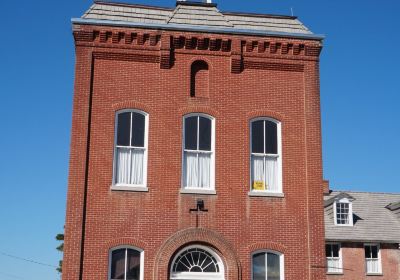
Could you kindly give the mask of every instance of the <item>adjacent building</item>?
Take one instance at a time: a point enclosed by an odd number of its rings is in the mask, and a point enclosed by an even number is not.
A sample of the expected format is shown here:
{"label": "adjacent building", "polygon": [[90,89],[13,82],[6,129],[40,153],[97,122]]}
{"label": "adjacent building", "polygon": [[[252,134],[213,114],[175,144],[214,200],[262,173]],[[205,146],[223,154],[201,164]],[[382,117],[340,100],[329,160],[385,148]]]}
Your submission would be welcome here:
{"label": "adjacent building", "polygon": [[181,2],[172,8],[104,2],[95,2],[81,18],[73,19],[73,31],[76,49],[76,64],[63,275],[63,280],[84,280],[113,279],[136,280],[187,279],[320,280],[326,278],[321,147],[319,73],[319,58],[323,37],[314,34],[295,17],[220,11],[215,3]]}
{"label": "adjacent building", "polygon": [[400,238],[400,194],[361,192],[341,192],[333,191],[326,195],[324,200],[325,212],[325,229],[327,269],[328,279],[355,280],[361,279],[400,280],[400,252],[399,248]]}

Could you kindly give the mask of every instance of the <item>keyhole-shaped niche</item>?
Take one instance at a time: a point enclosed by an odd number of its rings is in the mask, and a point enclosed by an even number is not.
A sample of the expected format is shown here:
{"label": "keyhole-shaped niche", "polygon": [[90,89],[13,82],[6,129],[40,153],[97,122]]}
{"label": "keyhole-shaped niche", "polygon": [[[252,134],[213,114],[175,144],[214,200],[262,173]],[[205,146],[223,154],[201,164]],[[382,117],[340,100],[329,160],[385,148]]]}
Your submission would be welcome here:
{"label": "keyhole-shaped niche", "polygon": [[192,63],[191,68],[190,94],[191,97],[209,97],[209,67],[207,63],[205,61],[201,60],[197,60]]}

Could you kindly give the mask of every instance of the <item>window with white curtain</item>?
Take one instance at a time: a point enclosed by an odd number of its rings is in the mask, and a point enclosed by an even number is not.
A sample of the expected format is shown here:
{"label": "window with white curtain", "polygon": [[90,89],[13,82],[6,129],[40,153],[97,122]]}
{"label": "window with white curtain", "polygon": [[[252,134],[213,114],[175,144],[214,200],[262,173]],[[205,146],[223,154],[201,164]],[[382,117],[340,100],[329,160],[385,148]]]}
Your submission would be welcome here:
{"label": "window with white curtain", "polygon": [[341,248],[340,244],[334,243],[330,243],[326,244],[326,259],[327,265],[326,263],[327,269],[327,273],[334,274],[339,274],[343,273],[342,265]]}
{"label": "window with white curtain", "polygon": [[284,280],[284,273],[283,254],[275,252],[269,251],[263,251],[261,252],[257,252],[252,255],[252,280]]}
{"label": "window with white curtain", "polygon": [[116,118],[115,154],[114,165],[114,186],[141,187],[146,188],[147,168],[147,144],[148,122],[148,114],[137,110],[124,110],[117,112]]}
{"label": "window with white curtain", "polygon": [[378,244],[364,244],[365,253],[366,271],[367,274],[380,274],[382,273],[381,262],[380,253],[380,249]]}
{"label": "window with white curtain", "polygon": [[353,225],[353,221],[352,204],[347,198],[344,198],[334,202],[335,225],[342,226],[351,226]]}
{"label": "window with white curtain", "polygon": [[210,190],[214,190],[214,139],[214,119],[208,115],[200,114],[191,114],[184,117],[183,148],[183,169],[182,184],[184,189]]}
{"label": "window with white curtain", "polygon": [[281,179],[281,135],[281,129],[280,122],[273,119],[265,118],[257,118],[259,119],[252,120],[250,125],[251,143],[251,192],[263,192],[280,193],[282,192]]}
{"label": "window with white curtain", "polygon": [[110,253],[109,276],[109,280],[143,280],[144,256],[143,250],[131,247],[117,247],[119,248],[112,249]]}

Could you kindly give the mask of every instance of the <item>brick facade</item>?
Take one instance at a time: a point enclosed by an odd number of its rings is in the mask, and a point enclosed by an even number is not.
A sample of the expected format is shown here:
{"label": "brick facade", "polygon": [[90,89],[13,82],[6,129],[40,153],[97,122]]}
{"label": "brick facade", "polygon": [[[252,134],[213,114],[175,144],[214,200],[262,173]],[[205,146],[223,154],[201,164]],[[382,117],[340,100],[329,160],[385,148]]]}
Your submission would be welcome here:
{"label": "brick facade", "polygon": [[400,252],[398,244],[381,244],[380,248],[382,271],[382,275],[366,275],[364,245],[363,243],[342,243],[341,246],[342,253],[343,273],[339,275],[328,274],[327,279],[330,280],[361,280],[365,279],[388,280],[400,280]]}
{"label": "brick facade", "polygon": [[[73,25],[76,48],[76,65],[64,259],[63,280],[87,280],[108,279],[109,249],[119,245],[132,245],[145,251],[144,280],[168,279],[169,263],[175,252],[187,244],[204,244],[213,248],[220,254],[225,266],[225,280],[251,279],[251,253],[260,249],[271,249],[285,254],[285,280],[325,279],[323,204],[319,78],[319,54],[321,47],[319,41],[271,37],[258,37],[93,26]],[[148,175],[147,184],[148,192],[111,191],[113,163],[115,119],[116,111],[127,108],[139,109],[149,113]],[[180,194],[182,161],[182,120],[184,115],[192,112],[207,113],[215,118],[216,149],[215,153],[216,195]],[[249,124],[251,119],[259,116],[270,117],[280,120],[282,127],[283,197],[250,197]],[[191,64],[197,60],[203,60],[209,65],[208,76],[209,91],[201,96],[191,97]],[[202,198],[208,211],[200,213],[196,224],[196,214],[188,212],[195,206],[196,198]]]}

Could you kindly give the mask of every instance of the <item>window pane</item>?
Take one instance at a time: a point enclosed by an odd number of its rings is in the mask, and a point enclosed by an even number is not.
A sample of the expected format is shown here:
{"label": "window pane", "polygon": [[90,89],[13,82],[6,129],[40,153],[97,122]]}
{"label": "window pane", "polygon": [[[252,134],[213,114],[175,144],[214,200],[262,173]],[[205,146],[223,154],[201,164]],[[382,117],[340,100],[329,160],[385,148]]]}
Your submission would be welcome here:
{"label": "window pane", "polygon": [[335,244],[333,245],[332,246],[332,257],[339,257],[339,245]]}
{"label": "window pane", "polygon": [[265,174],[264,161],[264,157],[262,156],[256,156],[252,155],[251,158],[251,166],[252,186],[251,186],[253,190],[260,191],[264,191],[265,189]]}
{"label": "window pane", "polygon": [[265,280],[266,278],[265,256],[265,253],[261,253],[253,255],[253,264],[252,262],[253,268],[253,280]]}
{"label": "window pane", "polygon": [[133,112],[132,115],[132,146],[140,147],[144,147],[144,143],[145,123],[145,116],[139,113]]}
{"label": "window pane", "polygon": [[275,191],[275,192],[279,191],[278,188],[278,163],[277,158],[267,156],[265,159],[265,176],[266,181],[265,186],[266,190],[271,191]]}
{"label": "window pane", "polygon": [[126,280],[139,280],[140,278],[140,252],[136,251],[137,250],[128,249],[127,256],[127,275]]}
{"label": "window pane", "polygon": [[211,154],[199,154],[198,157],[198,166],[199,170],[198,172],[199,176],[198,185],[199,188],[210,188],[210,178],[211,158]]}
{"label": "window pane", "polygon": [[326,244],[325,248],[326,252],[326,257],[331,257],[332,255],[332,250],[331,252],[332,248],[330,244]]}
{"label": "window pane", "polygon": [[197,153],[189,152],[184,152],[184,154],[183,181],[184,187],[197,187],[198,185],[198,158]]}
{"label": "window pane", "polygon": [[112,252],[111,269],[111,279],[124,279],[125,273],[125,249],[120,249]]}
{"label": "window pane", "polygon": [[211,151],[211,120],[207,118],[203,117],[200,117],[199,120],[200,127],[199,128],[199,150]]}
{"label": "window pane", "polygon": [[377,259],[378,257],[378,247],[376,246],[371,246],[371,254],[372,258],[373,258]]}
{"label": "window pane", "polygon": [[264,126],[264,121],[260,120],[258,121],[256,121],[252,122],[252,153],[264,153],[264,132],[263,134]]}
{"label": "window pane", "polygon": [[277,124],[273,122],[269,121],[265,121],[265,141],[266,153],[269,154],[277,154]]}
{"label": "window pane", "polygon": [[126,113],[122,113],[118,114],[117,125],[117,145],[124,146],[129,146],[130,144],[129,138],[130,136],[130,123],[131,113],[129,112],[124,112]]}
{"label": "window pane", "polygon": [[277,255],[272,253],[268,253],[267,256],[267,280],[280,280],[280,257]]}
{"label": "window pane", "polygon": [[365,258],[371,258],[371,247],[369,246],[365,246]]}
{"label": "window pane", "polygon": [[198,121],[197,123],[198,116],[193,116],[195,117],[189,117],[185,119],[185,149],[193,150],[197,150],[197,129]]}

